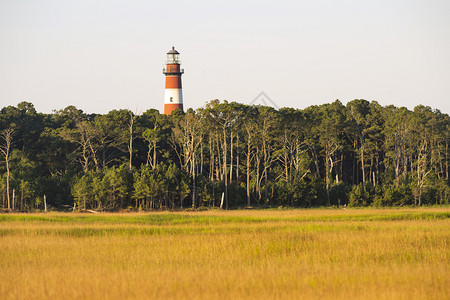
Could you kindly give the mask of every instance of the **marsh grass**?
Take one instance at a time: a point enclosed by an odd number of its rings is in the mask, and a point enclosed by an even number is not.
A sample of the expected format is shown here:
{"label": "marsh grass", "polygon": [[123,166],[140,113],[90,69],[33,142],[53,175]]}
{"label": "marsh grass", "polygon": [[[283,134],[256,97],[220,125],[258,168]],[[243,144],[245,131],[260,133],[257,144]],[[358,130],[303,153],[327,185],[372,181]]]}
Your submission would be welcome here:
{"label": "marsh grass", "polygon": [[321,210],[192,212],[133,214],[104,214],[98,215],[72,214],[0,215],[0,295],[6,299],[112,299],[133,299],[138,298],[161,299],[297,299],[301,298],[340,299],[448,299],[450,282],[450,209],[407,209],[403,210]]}

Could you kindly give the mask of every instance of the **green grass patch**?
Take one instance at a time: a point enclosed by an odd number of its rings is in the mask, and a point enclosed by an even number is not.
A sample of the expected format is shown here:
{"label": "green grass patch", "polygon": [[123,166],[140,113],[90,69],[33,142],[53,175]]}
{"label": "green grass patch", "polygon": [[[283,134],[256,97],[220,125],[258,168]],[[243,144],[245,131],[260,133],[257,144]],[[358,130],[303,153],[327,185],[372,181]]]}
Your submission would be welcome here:
{"label": "green grass patch", "polygon": [[0,215],[0,222],[22,222],[45,223],[93,224],[138,224],[161,225],[194,224],[203,225],[207,224],[234,223],[256,223],[281,221],[300,222],[337,222],[358,221],[362,222],[367,221],[390,221],[413,220],[441,220],[450,218],[450,212],[422,211],[398,211],[392,212],[380,211],[380,213],[363,213],[355,214],[350,210],[337,214],[308,215],[297,217],[282,216],[270,217],[242,216],[225,216],[185,214],[163,213],[150,213],[139,215],[134,214],[126,215],[107,215],[97,214],[93,215],[49,214],[45,215],[7,214]]}

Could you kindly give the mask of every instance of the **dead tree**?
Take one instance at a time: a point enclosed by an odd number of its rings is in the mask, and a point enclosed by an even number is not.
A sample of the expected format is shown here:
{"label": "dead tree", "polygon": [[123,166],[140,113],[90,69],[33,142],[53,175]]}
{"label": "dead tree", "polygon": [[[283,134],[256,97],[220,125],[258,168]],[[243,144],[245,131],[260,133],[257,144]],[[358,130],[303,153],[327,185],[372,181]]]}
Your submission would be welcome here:
{"label": "dead tree", "polygon": [[10,128],[9,128],[2,131],[1,130],[0,137],[2,138],[3,142],[0,146],[0,150],[4,157],[6,165],[7,174],[6,181],[6,185],[7,199],[8,209],[11,209],[10,188],[10,154],[13,137],[14,131],[14,129]]}

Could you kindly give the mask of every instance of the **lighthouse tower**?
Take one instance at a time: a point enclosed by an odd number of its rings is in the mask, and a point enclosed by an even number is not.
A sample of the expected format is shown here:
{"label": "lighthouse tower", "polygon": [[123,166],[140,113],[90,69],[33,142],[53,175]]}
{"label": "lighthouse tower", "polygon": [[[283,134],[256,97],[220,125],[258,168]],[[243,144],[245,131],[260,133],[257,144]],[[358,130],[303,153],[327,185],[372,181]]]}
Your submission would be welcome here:
{"label": "lighthouse tower", "polygon": [[180,68],[179,52],[172,48],[167,54],[166,68],[163,69],[163,73],[166,77],[165,86],[165,95],[164,110],[164,114],[169,115],[177,108],[183,110],[183,102],[182,91],[181,76],[184,72],[184,70]]}

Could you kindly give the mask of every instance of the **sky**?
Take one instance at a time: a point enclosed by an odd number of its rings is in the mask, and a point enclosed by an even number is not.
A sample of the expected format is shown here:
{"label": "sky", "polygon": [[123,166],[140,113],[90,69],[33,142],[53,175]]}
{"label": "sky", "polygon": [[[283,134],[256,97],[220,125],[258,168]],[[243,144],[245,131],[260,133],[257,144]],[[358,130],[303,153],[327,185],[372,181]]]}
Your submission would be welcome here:
{"label": "sky", "polygon": [[374,100],[383,105],[407,106],[410,110],[420,103],[450,114],[450,0],[373,0],[257,1],[235,0],[215,1],[91,0],[64,1],[58,0],[0,0],[0,107],[17,104],[23,100],[33,103],[37,111],[47,113],[73,105],[87,113],[106,113],[114,109],[129,109],[139,114],[151,108],[163,111],[164,93],[164,77],[162,73],[167,53],[173,45],[179,52],[185,73],[182,78],[184,107],[196,109],[215,99],[258,104],[257,96],[263,91],[277,107],[303,108],[339,100],[344,104],[354,99]]}

